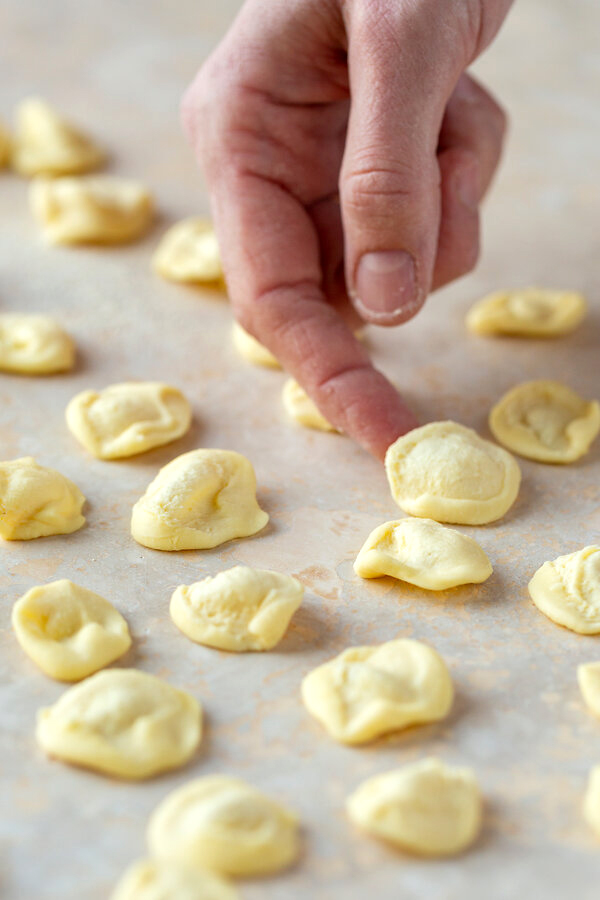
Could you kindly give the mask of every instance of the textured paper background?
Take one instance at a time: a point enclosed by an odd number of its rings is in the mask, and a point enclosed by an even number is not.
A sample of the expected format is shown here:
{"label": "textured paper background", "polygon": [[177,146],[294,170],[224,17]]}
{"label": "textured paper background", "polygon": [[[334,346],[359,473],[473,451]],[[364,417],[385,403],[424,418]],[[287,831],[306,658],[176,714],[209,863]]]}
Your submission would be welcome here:
{"label": "textured paper background", "polygon": [[[247,367],[230,346],[230,311],[223,297],[163,283],[149,272],[149,257],[164,226],[184,215],[208,210],[201,181],[178,127],[177,102],[184,85],[233,17],[237,1],[101,2],[13,0],[2,7],[3,76],[0,82],[0,117],[8,119],[16,102],[29,93],[42,93],[95,133],[113,153],[112,171],[140,177],[155,190],[163,218],[144,242],[116,250],[43,248],[27,208],[25,182],[0,172],[0,309],[54,312],[77,339],[81,358],[74,374],[42,379],[0,376],[1,458],[30,454],[74,479],[89,499],[87,527],[75,535],[0,546],[2,602],[0,621],[1,896],[14,900],[102,900],[128,862],[143,854],[146,817],[163,795],[193,776],[220,771],[241,775],[297,808],[305,828],[305,853],[297,868],[279,878],[241,885],[243,898],[386,898],[488,898],[598,896],[600,848],[581,819],[580,804],[588,769],[600,760],[600,724],[584,710],[574,677],[577,663],[600,658],[599,639],[580,637],[554,625],[531,606],[526,581],[543,560],[600,540],[600,446],[576,466],[556,468],[522,462],[523,490],[513,510],[498,524],[471,530],[492,558],[496,572],[486,584],[433,595],[385,580],[364,582],[353,575],[352,562],[368,532],[397,514],[381,467],[343,437],[300,431],[286,422],[279,402],[283,374]],[[485,433],[490,404],[517,380],[558,376],[588,397],[600,394],[600,328],[598,247],[600,104],[599,7],[593,0],[520,0],[497,43],[476,67],[513,114],[505,164],[485,210],[483,258],[475,274],[432,298],[417,319],[398,331],[369,331],[369,346],[377,363],[404,391],[424,421],[450,416]],[[45,678],[20,651],[10,629],[10,606],[29,586],[67,576],[111,599],[130,621],[135,646],[122,662],[168,678],[193,692],[206,706],[207,729],[200,753],[186,769],[144,784],[119,783],[45,759],[33,741],[35,711],[57,699],[64,687]],[[299,681],[310,668],[353,643],[375,642],[407,635],[429,641],[447,658],[457,687],[457,702],[447,722],[399,734],[362,750],[337,747],[305,713],[299,699]],[[473,852],[455,861],[422,862],[397,854],[354,832],[344,817],[344,797],[365,777],[430,753],[476,767],[487,799],[485,830]],[[262,502],[273,518],[261,536],[202,553],[163,554],[141,548],[129,538],[129,510],[162,463],[197,445],[230,448],[246,453],[256,466]],[[306,601],[278,650],[265,655],[228,655],[194,645],[178,633],[168,616],[168,601],[174,586],[241,562],[293,572],[307,585]],[[195,426],[181,442],[129,461],[106,464],[88,457],[65,429],[64,408],[75,392],[124,379],[165,379],[183,388],[194,404]],[[462,317],[472,301],[490,289],[532,283],[580,289],[591,299],[590,318],[574,335],[560,341],[483,340],[465,334]]]}

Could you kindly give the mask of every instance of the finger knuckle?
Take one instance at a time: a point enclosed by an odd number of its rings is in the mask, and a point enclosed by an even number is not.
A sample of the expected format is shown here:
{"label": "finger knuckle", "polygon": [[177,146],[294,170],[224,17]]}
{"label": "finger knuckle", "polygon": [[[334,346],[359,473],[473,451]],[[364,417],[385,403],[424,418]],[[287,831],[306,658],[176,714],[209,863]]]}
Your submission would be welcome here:
{"label": "finger knuckle", "polygon": [[362,211],[366,208],[375,213],[384,212],[396,201],[400,199],[408,199],[418,196],[418,188],[413,177],[406,170],[402,171],[396,168],[389,168],[381,166],[371,166],[345,174],[341,180],[340,187],[340,197],[346,212]]}
{"label": "finger knuckle", "polygon": [[[250,293],[246,292],[238,298],[233,298],[235,316],[242,326],[260,341],[267,342],[275,336],[286,342],[286,335],[292,331],[296,332],[310,327],[313,319],[318,320],[323,318],[322,299],[317,278],[302,278],[287,282],[277,279],[272,283],[265,283]],[[302,300],[302,317],[298,311],[298,297]]]}

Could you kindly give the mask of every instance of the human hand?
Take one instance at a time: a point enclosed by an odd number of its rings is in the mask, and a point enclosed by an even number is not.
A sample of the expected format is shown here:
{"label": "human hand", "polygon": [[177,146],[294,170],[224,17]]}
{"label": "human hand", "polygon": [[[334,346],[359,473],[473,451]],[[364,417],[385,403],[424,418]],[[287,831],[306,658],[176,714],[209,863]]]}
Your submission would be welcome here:
{"label": "human hand", "polygon": [[231,300],[240,323],[273,353],[306,390],[329,421],[381,458],[392,441],[418,424],[393,386],[375,369],[352,331],[363,322],[394,326],[414,316],[429,292],[471,270],[478,255],[479,205],[499,161],[505,120],[499,105],[464,70],[496,35],[512,0],[318,0],[247,0],[227,35],[201,69],[183,100],[183,121],[205,172]]}

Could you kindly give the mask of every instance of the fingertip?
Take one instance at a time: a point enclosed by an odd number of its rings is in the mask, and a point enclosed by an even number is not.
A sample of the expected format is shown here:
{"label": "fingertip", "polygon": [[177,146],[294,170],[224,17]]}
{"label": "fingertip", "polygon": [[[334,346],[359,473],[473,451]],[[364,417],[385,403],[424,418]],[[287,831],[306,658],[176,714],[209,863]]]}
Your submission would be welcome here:
{"label": "fingertip", "polygon": [[312,392],[318,406],[332,423],[378,459],[383,460],[387,449],[400,435],[409,431],[418,425],[416,418],[392,384],[378,371],[369,364],[342,373],[329,379],[326,383],[314,388]]}
{"label": "fingertip", "polygon": [[369,442],[362,445],[377,458],[383,462],[385,458],[388,448],[401,436],[418,427],[419,423],[417,419],[414,415],[401,401],[402,406],[390,420],[386,423],[386,427],[378,429]]}

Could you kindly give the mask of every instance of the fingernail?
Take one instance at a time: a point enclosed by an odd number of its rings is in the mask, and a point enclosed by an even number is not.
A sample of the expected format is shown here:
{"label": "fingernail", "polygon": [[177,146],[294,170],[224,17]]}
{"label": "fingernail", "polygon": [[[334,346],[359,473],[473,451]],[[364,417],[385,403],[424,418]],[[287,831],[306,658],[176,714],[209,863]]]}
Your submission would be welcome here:
{"label": "fingernail", "polygon": [[381,251],[367,253],[360,259],[357,270],[354,302],[360,313],[375,321],[389,319],[402,314],[409,317],[421,306],[417,285],[414,259],[405,251]]}
{"label": "fingernail", "polygon": [[455,173],[454,180],[454,189],[461,203],[471,211],[477,210],[480,201],[479,180],[479,173],[477,164],[463,166]]}

